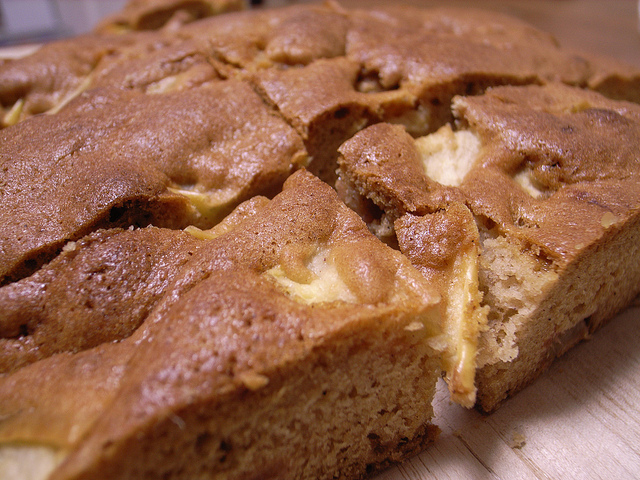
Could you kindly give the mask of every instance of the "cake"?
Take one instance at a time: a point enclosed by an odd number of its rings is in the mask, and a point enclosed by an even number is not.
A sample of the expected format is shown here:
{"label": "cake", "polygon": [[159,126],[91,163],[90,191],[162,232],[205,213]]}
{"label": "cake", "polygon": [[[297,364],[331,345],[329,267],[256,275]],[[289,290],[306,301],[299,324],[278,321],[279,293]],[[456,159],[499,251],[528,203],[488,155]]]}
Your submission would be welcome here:
{"label": "cake", "polygon": [[[0,242],[0,282],[18,278],[35,269],[70,240],[76,240],[93,230],[108,227],[152,224],[169,228],[182,228],[191,225],[208,228],[219,221],[239,203],[257,194],[275,194],[289,174],[304,164],[307,157],[303,143],[294,129],[272,113],[248,85],[236,81],[214,82],[208,86],[168,93],[162,96],[106,87],[98,88],[68,104],[59,114],[39,116],[21,124],[18,132],[3,129],[3,199],[0,209],[4,233]],[[278,143],[262,142],[263,137],[278,138]],[[18,215],[21,222],[10,221]]]}
{"label": "cake", "polygon": [[0,475],[51,480],[91,478],[360,478],[424,448],[436,435],[431,404],[438,376],[445,376],[453,402],[489,412],[537,377],[555,358],[597,329],[639,293],[640,180],[636,155],[640,136],[640,71],[616,61],[561,48],[553,37],[515,19],[480,10],[399,8],[347,9],[336,2],[215,14],[238,7],[237,1],[158,2],[136,1],[89,34],[44,45],[30,56],[0,62]]}
{"label": "cake", "polygon": [[[636,153],[640,140],[640,107],[633,103],[610,100],[597,93],[559,84],[495,87],[480,95],[453,99],[454,128],[448,124],[432,134],[414,139],[402,127],[381,123],[359,133],[341,147],[340,173],[344,199],[367,214],[367,199],[385,214],[369,223],[380,232],[382,224],[389,225],[401,251],[429,276],[442,279],[453,319],[466,318],[466,331],[451,329],[451,344],[474,328],[480,343],[463,346],[476,356],[478,407],[492,412],[503,400],[528,384],[556,358],[580,340],[586,338],[633,300],[640,290],[640,266],[633,260],[638,252],[640,209],[640,172]],[[460,311],[460,287],[448,277],[457,264],[466,265],[467,283],[472,286],[465,311]],[[474,396],[472,379],[465,390],[471,400]],[[473,219],[465,228],[460,211]],[[611,142],[616,135],[624,138],[624,142]],[[453,360],[462,354],[451,350]],[[461,390],[452,382],[452,392]],[[453,369],[447,375],[455,381]]]}
{"label": "cake", "polygon": [[[0,470],[11,478],[299,478],[356,478],[419,450],[434,438],[431,403],[439,373],[441,329],[438,295],[407,259],[375,238],[356,214],[341,203],[333,189],[302,170],[288,179],[281,194],[247,206],[224,231],[174,230],[155,228],[101,230],[67,247],[52,263],[31,277],[0,289],[1,303],[15,305],[13,316],[29,317],[28,336],[2,340],[5,363],[10,351],[16,352],[14,364],[4,365],[0,386]],[[41,317],[30,317],[28,308],[41,311]],[[28,476],[30,468],[44,470],[37,476]],[[125,313],[131,325],[122,325]]]}

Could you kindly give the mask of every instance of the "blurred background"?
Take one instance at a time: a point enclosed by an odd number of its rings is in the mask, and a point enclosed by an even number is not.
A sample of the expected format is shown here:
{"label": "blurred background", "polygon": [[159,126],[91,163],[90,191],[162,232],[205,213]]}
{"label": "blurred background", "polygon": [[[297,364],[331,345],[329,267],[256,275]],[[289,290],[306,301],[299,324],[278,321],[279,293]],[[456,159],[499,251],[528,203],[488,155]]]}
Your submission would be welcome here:
{"label": "blurred background", "polygon": [[0,0],[0,45],[13,45],[22,43],[47,41],[52,39],[70,36],[86,32],[92,29],[99,19],[122,8],[128,0]]}
{"label": "blurred background", "polygon": [[[339,0],[344,6],[361,6],[406,3],[423,6],[445,5],[484,8],[510,14],[521,18],[555,35],[563,46],[577,48],[615,57],[640,67],[640,39],[637,0],[400,0]],[[101,18],[122,8],[128,0],[0,0],[0,46],[39,43],[90,31]],[[266,8],[298,3],[310,3],[310,1],[274,0],[247,0],[247,5],[254,4],[254,8]]]}

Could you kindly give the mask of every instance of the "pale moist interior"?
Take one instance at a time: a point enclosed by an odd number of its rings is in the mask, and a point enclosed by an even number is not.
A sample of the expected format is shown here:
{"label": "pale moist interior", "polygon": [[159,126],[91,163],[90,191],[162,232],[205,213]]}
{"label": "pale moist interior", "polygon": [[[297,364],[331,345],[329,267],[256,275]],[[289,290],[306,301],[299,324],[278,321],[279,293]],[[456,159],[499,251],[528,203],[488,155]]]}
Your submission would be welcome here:
{"label": "pale moist interior", "polygon": [[[204,402],[193,404],[145,432],[144,438],[132,438],[104,473],[125,471],[133,478],[198,478],[213,470],[218,478],[250,478],[260,472],[260,478],[282,478],[282,472],[287,472],[287,478],[314,479],[351,478],[374,472],[394,461],[398,461],[418,451],[435,438],[436,428],[423,420],[432,417],[431,404],[420,399],[433,398],[434,380],[438,366],[431,349],[425,345],[368,330],[368,338],[355,338],[353,342],[365,342],[358,346],[343,345],[337,352],[315,352],[307,361],[309,368],[296,367],[271,379],[265,388],[256,388],[256,395],[242,399],[230,400],[221,406]],[[243,401],[247,406],[239,412],[236,401]],[[180,459],[179,463],[166,461],[167,455]],[[412,349],[411,355],[402,354],[399,349]],[[129,459],[132,453],[137,460],[133,465]],[[209,414],[213,408],[216,412],[215,419]]]}

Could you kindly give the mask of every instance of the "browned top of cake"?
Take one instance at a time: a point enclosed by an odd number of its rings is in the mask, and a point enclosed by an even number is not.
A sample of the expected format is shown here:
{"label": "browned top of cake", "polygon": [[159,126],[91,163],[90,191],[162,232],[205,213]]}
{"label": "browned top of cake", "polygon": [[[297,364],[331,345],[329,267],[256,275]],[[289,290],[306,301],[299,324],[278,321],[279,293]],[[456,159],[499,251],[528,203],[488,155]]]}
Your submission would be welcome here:
{"label": "browned top of cake", "polygon": [[24,118],[50,110],[61,104],[79,88],[102,59],[127,46],[131,41],[129,37],[117,36],[84,35],[43,45],[35,53],[20,59],[3,61],[0,65],[0,101],[4,109],[8,111],[13,108],[13,117],[3,119],[2,128],[15,123]]}
{"label": "browned top of cake", "polygon": [[[0,217],[3,228],[0,251],[0,278],[11,277],[32,269],[66,241],[76,239],[94,229],[107,226],[152,224],[174,228],[194,224],[210,226],[221,219],[234,205],[256,193],[274,194],[285,179],[306,158],[302,141],[293,129],[271,112],[247,84],[235,81],[214,82],[205,87],[155,95],[146,95],[134,90],[100,89],[84,94],[57,115],[38,117],[2,132],[3,188],[1,192]],[[187,199],[188,195],[194,197],[195,209]]]}
{"label": "browned top of cake", "polygon": [[359,191],[397,218],[407,212],[422,215],[443,209],[452,202],[463,203],[489,228],[496,227],[561,265],[570,262],[582,249],[595,243],[605,232],[610,231],[640,208],[640,166],[636,152],[640,145],[640,108],[635,104],[610,100],[596,93],[558,84],[543,86],[497,87],[480,96],[457,97],[453,102],[457,129],[474,132],[479,141],[479,149],[464,178],[456,185],[444,185],[427,175],[421,152],[414,140],[399,127],[376,125],[357,135],[342,147],[341,170]]}
{"label": "browned top of cake", "polygon": [[131,335],[145,319],[155,304],[163,295],[175,272],[184,265],[203,242],[181,231],[149,227],[124,231],[117,229],[98,231],[76,242],[69,242],[58,257],[31,276],[0,288],[0,308],[3,312],[0,321],[0,373],[8,372],[60,352],[78,352],[101,344],[123,339]]}
{"label": "browned top of cake", "polygon": [[382,123],[367,128],[341,146],[339,190],[343,198],[364,216],[379,235],[394,243],[443,292],[449,349],[444,360],[450,389],[463,405],[474,402],[473,363],[464,360],[476,354],[475,339],[489,319],[482,301],[478,259],[485,239],[499,237],[535,264],[536,270],[554,275],[563,272],[576,260],[600,247],[640,214],[640,164],[636,153],[640,145],[640,108],[636,104],[611,100],[598,93],[552,82],[544,86],[510,86],[490,88],[484,95],[455,97],[453,103],[454,126],[444,126],[434,134],[415,139],[401,126]]}
{"label": "browned top of cake", "polygon": [[[636,70],[616,63],[562,50],[553,37],[514,19],[492,13],[446,9],[384,8],[373,10],[345,10],[334,2],[323,5],[297,6],[281,9],[250,11],[210,17],[173,30],[84,37],[80,55],[74,54],[78,42],[56,43],[26,59],[5,62],[0,69],[0,99],[7,112],[19,101],[24,102],[9,117],[14,121],[58,106],[78,92],[108,81],[102,77],[108,72],[110,84],[129,88],[130,78],[144,76],[151,63],[143,58],[155,55],[153,70],[164,69],[163,77],[175,75],[164,63],[174,67],[182,60],[188,63],[191,57],[205,58],[229,76],[252,77],[252,72],[294,66],[280,89],[289,88],[296,71],[301,74],[297,84],[307,83],[312,75],[303,68],[319,60],[343,58],[349,61],[356,74],[348,73],[347,82],[325,83],[323,90],[312,83],[306,97],[325,97],[325,116],[338,111],[345,116],[341,99],[348,98],[357,111],[348,116],[352,124],[394,119],[407,125],[411,131],[423,134],[450,120],[449,101],[455,94],[478,93],[489,85],[535,83],[557,80],[571,84],[605,90],[612,95],[637,99],[640,79]],[[304,120],[301,131],[313,128],[307,109],[311,103],[302,102],[285,107],[274,78],[269,77],[270,89],[265,89],[266,98],[283,111],[289,121]],[[395,108],[372,112],[356,105],[379,92],[393,90],[400,102]],[[325,77],[331,77],[334,66],[330,61],[325,67],[314,66],[314,73],[325,71]],[[203,2],[173,2],[181,8],[200,7]],[[181,59],[175,49],[184,50]],[[184,41],[189,47],[179,47]]]}
{"label": "browned top of cake", "polygon": [[[112,255],[98,254],[110,243],[114,253],[135,238],[146,253],[122,251],[119,262],[131,262],[131,267],[150,265],[138,278],[149,273],[164,280],[138,292],[140,302],[156,301],[156,306],[143,318],[140,326],[127,338],[76,353],[62,353],[34,363],[0,379],[1,439],[5,442],[32,442],[76,452],[64,467],[68,472],[91,467],[106,448],[118,448],[153,419],[161,419],[204,397],[218,403],[266,386],[294,363],[320,349],[347,348],[353,333],[370,331],[373,336],[401,328],[423,339],[440,334],[438,299],[426,281],[403,256],[379,242],[355,214],[340,202],[331,188],[303,171],[289,178],[282,193],[237,224],[230,232],[211,240],[186,240],[184,233],[153,229],[110,232],[77,244],[40,274],[51,277],[47,289],[68,278],[86,275],[86,270],[103,273],[101,279],[118,293],[134,286],[137,276],[114,277],[106,273],[112,263]],[[104,327],[119,314],[114,298],[104,296],[104,287],[85,292],[86,301],[106,301]],[[71,322],[67,334],[83,336],[83,329],[100,330],[100,325]],[[46,309],[55,310],[56,299],[44,299]],[[168,246],[169,237],[175,237],[176,245]]]}
{"label": "browned top of cake", "polygon": [[381,85],[387,88],[399,86],[409,88],[419,94],[422,89],[445,85],[451,82],[469,82],[474,90],[473,82],[497,80],[512,83],[527,82],[533,79],[561,79],[570,83],[581,83],[589,74],[587,63],[581,58],[572,56],[561,50],[553,36],[540,31],[521,21],[489,11],[448,9],[420,9],[397,7],[384,10],[359,11],[354,14],[354,27],[349,36],[349,54],[365,64],[368,71],[378,73]]}
{"label": "browned top of cake", "polygon": [[[270,10],[236,12],[154,32],[132,32],[122,35],[93,35],[49,45],[26,58],[0,64],[0,100],[4,109],[4,125],[11,125],[3,135],[2,223],[5,234],[0,249],[0,278],[19,279],[52,256],[65,243],[102,226],[152,223],[162,226],[183,226],[208,216],[209,227],[232,207],[254,194],[274,194],[286,176],[303,164],[330,184],[334,182],[338,146],[364,127],[381,121],[402,124],[413,136],[429,133],[452,119],[450,100],[456,94],[480,93],[490,85],[540,83],[552,80],[596,88],[595,77],[616,95],[635,90],[620,85],[640,85],[640,75],[630,68],[623,72],[606,62],[591,61],[560,49],[554,39],[516,20],[475,11],[390,8],[369,11],[344,9],[335,3]],[[43,111],[52,115],[22,122]],[[185,8],[202,3],[175,3]],[[221,207],[219,212],[211,214],[212,206]]]}
{"label": "browned top of cake", "polygon": [[[612,61],[571,53],[561,49],[553,37],[515,19],[488,12],[448,9],[383,8],[372,10],[345,10],[333,2],[320,6],[314,5],[244,12],[211,17],[170,31],[135,33],[124,35],[89,35],[78,41],[54,43],[26,59],[5,62],[0,69],[0,97],[6,109],[20,99],[33,103],[47,92],[54,97],[46,103],[58,103],[78,88],[86,89],[101,76],[100,72],[111,63],[128,62],[133,57],[141,57],[188,39],[198,45],[199,54],[226,65],[228,75],[245,74],[252,71],[285,66],[305,67],[318,60],[346,57],[360,68],[349,89],[364,92],[404,89],[432,109],[459,93],[476,93],[490,85],[510,83],[538,83],[553,80],[595,88],[606,83],[609,90],[626,84],[628,95],[637,95],[638,71]],[[182,2],[170,0],[177,8],[201,8],[206,2]],[[126,76],[144,67],[131,64]],[[327,88],[328,92],[343,94],[342,89]]]}
{"label": "browned top of cake", "polygon": [[[44,444],[69,455],[58,475],[95,474],[103,459],[135,442],[136,434],[181,418],[173,415],[199,404],[211,409],[282,380],[302,360],[335,348],[348,350],[353,340],[400,331],[408,338],[431,339],[444,358],[443,365],[456,400],[470,406],[475,400],[474,376],[478,334],[488,320],[479,289],[478,260],[482,236],[497,232],[559,271],[640,211],[640,182],[637,153],[640,143],[640,106],[611,100],[587,88],[618,98],[640,100],[640,73],[635,69],[561,49],[554,38],[516,20],[479,11],[402,9],[346,10],[336,3],[234,13],[191,22],[217,8],[218,2],[172,0],[166,3],[133,2],[122,18],[110,21],[131,32],[97,33],[43,47],[30,57],[0,63],[0,232],[0,441]],[[468,158],[446,178],[429,173],[425,135],[469,134]],[[339,162],[341,176],[336,186],[348,197],[355,191],[374,224],[404,255],[383,245],[332,190]],[[252,197],[224,220],[233,207]]]}
{"label": "browned top of cake", "polygon": [[[560,85],[541,87],[492,89],[486,96],[461,99],[455,102],[454,109],[462,124],[478,134],[482,144],[482,155],[461,186],[473,211],[494,221],[514,236],[541,247],[546,255],[561,263],[568,262],[586,246],[593,245],[609,230],[613,230],[640,209],[640,159],[637,154],[640,143],[640,108],[635,104],[612,101],[592,92],[574,89]],[[527,192],[519,186],[524,182],[532,186]]]}

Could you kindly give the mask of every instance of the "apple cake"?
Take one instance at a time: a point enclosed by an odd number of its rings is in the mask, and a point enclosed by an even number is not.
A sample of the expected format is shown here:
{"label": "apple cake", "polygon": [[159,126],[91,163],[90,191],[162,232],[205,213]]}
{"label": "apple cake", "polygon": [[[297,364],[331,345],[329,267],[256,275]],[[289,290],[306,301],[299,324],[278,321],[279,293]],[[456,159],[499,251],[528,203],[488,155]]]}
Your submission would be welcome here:
{"label": "apple cake", "polygon": [[531,381],[558,356],[624,308],[640,290],[640,175],[637,154],[640,134],[640,70],[613,60],[562,48],[553,37],[513,18],[477,10],[396,6],[350,10],[335,2],[229,12],[240,6],[233,0],[133,0],[126,9],[84,36],[48,43],[27,57],[0,62],[0,476],[54,480],[101,478],[328,478],[359,478],[421,449],[436,437],[431,405],[437,377],[444,375],[455,403],[490,411]]}
{"label": "apple cake", "polygon": [[203,230],[193,227],[185,231],[154,227],[100,230],[76,242],[66,244],[61,254],[36,274],[0,289],[0,303],[6,308],[2,325],[3,374],[0,379],[0,470],[5,478],[77,479],[102,478],[357,478],[417,451],[435,437],[431,403],[440,369],[441,324],[438,294],[405,257],[376,239],[358,216],[341,202],[332,188],[302,170],[288,179],[283,190],[270,201],[262,196],[249,202],[223,229]]}
{"label": "apple cake", "polygon": [[[590,334],[630,303],[640,291],[640,222],[640,164],[636,153],[640,143],[640,108],[637,104],[608,99],[597,93],[560,84],[540,86],[505,86],[492,88],[482,95],[454,97],[451,109],[456,121],[427,136],[412,138],[403,127],[382,123],[364,129],[341,147],[339,188],[346,202],[359,209],[380,237],[391,237],[406,256],[428,276],[440,281],[449,320],[449,365],[464,365],[466,377],[451,368],[447,373],[453,393],[467,395],[471,402],[477,386],[478,406],[489,412],[508,396],[532,381],[553,359]],[[468,353],[473,354],[474,362],[458,363]],[[479,339],[464,343],[461,338]],[[478,367],[474,386],[473,372]]]}

